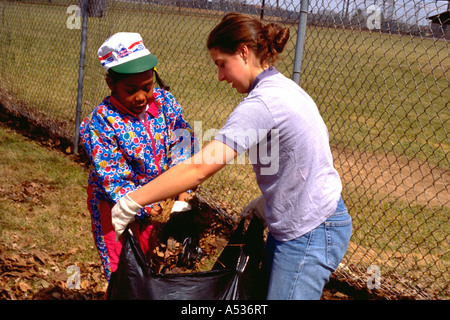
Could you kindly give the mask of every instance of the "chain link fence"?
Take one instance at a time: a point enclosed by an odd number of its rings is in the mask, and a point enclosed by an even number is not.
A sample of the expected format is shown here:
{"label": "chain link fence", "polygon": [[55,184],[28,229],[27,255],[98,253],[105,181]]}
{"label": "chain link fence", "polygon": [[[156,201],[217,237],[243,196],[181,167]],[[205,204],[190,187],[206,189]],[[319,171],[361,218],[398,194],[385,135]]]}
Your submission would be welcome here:
{"label": "chain link fence", "polygon": [[[300,72],[300,84],[315,100],[328,127],[335,163],[344,183],[343,197],[354,221],[354,231],[348,252],[334,277],[360,288],[381,291],[393,298],[410,297],[416,299],[448,299],[450,295],[448,283],[449,269],[449,176],[449,110],[450,26],[448,1],[272,0],[164,0],[132,1],[90,0],[86,2],[86,20],[82,19],[83,0],[0,1],[0,103],[3,111],[24,116],[60,137],[74,138],[77,102],[79,115],[82,119],[109,93],[96,52],[101,43],[112,34],[120,31],[139,32],[150,50],[159,58],[158,71],[182,106],[201,143],[209,142],[242,97],[225,84],[217,82],[217,71],[205,47],[206,36],[226,12],[238,10],[290,28],[291,38],[276,68],[288,77],[293,75],[297,38],[305,42]],[[228,166],[201,186],[199,195],[231,219],[259,193],[249,161],[242,159]],[[306,30],[299,30],[302,3],[307,14]],[[80,50],[86,44],[86,51]]]}

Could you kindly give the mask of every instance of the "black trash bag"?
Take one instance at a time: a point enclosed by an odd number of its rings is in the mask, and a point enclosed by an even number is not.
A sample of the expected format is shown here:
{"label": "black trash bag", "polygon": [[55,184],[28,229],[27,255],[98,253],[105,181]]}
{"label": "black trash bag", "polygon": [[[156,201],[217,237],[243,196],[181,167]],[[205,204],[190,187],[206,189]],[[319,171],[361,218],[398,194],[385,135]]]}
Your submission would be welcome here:
{"label": "black trash bag", "polygon": [[238,227],[231,236],[227,245],[224,249],[211,270],[217,270],[233,268],[233,276],[227,284],[221,294],[220,299],[225,300],[261,300],[266,298],[268,282],[268,273],[264,251],[265,245],[263,234],[265,227],[260,218],[254,217],[244,232],[245,220],[241,221]]}
{"label": "black trash bag", "polygon": [[192,268],[195,262],[201,260],[201,259],[204,255],[201,248],[198,243],[198,239],[195,243],[195,241],[192,237],[188,237],[186,238],[185,238],[182,244],[183,249],[177,264],[178,267]]}
{"label": "black trash bag", "polygon": [[245,232],[245,220],[243,219],[231,236],[229,241],[211,271],[174,274],[154,274],[151,269],[137,241],[127,228],[123,235],[123,245],[117,270],[112,273],[107,292],[107,300],[242,300],[265,299],[267,290],[268,276],[265,266],[264,254],[263,224],[259,219],[253,218]]}

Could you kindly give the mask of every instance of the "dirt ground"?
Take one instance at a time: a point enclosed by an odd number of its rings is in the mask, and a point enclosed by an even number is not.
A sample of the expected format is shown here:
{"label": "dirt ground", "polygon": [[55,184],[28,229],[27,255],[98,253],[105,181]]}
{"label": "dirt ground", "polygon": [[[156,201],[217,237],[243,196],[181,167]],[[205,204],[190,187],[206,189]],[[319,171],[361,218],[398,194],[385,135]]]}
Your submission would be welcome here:
{"label": "dirt ground", "polygon": [[[25,250],[16,246],[12,251],[0,252],[0,300],[104,300],[107,287],[99,261],[73,265],[70,258],[76,252],[49,251],[42,249]],[[358,290],[345,283],[332,279],[325,288],[321,300],[384,300],[388,298],[381,292],[371,292],[364,290]]]}
{"label": "dirt ground", "polygon": [[[0,248],[0,300],[100,300],[104,299],[107,286],[100,264],[100,260],[73,265],[73,255],[82,249],[77,247],[67,251],[54,251],[36,248],[32,243],[12,241],[12,248]],[[225,226],[219,220],[208,213],[208,219],[203,219],[203,225],[208,225],[202,239],[203,252],[209,257],[222,250],[226,246],[231,230],[230,225]],[[333,279],[323,292],[322,300],[343,300],[370,299],[368,292],[358,291],[338,281]],[[0,186],[0,194],[6,194],[14,201],[18,203],[26,201],[32,201],[37,204],[45,186],[37,183],[29,183],[25,185],[16,187],[12,189],[4,190]],[[218,229],[220,233],[210,233],[208,230]],[[212,227],[208,227],[211,221]]]}
{"label": "dirt ground", "polygon": [[416,160],[410,160],[402,156],[376,154],[365,152],[359,152],[355,150],[333,149],[333,155],[337,169],[343,179],[355,185],[364,185],[368,189],[375,190],[380,194],[391,195],[396,198],[405,200],[410,203],[424,204],[441,206],[450,204],[450,193],[448,187],[448,183],[450,180],[450,171],[431,165],[427,162]]}

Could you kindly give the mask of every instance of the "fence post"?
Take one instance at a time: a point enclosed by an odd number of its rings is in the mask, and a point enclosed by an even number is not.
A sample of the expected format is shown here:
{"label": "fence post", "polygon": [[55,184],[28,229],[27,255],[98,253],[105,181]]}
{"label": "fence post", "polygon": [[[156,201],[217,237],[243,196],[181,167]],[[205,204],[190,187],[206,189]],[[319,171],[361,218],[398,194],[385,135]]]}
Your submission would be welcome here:
{"label": "fence post", "polygon": [[85,65],[86,45],[87,41],[87,10],[88,0],[82,0],[82,6],[81,10],[82,18],[82,24],[80,46],[79,71],[78,80],[77,102],[76,109],[75,129],[74,146],[74,154],[78,154],[79,132],[79,127],[81,119],[81,108],[82,104],[83,88],[84,73]]}
{"label": "fence post", "polygon": [[301,72],[302,61],[304,48],[305,37],[307,21],[308,8],[309,4],[309,0],[301,0],[300,13],[298,25],[298,30],[297,35],[296,46],[293,71],[292,80],[298,84],[299,84],[300,80]]}
{"label": "fence post", "polygon": [[262,2],[260,14],[260,20],[263,20],[264,18],[265,1],[266,0],[262,0]]}

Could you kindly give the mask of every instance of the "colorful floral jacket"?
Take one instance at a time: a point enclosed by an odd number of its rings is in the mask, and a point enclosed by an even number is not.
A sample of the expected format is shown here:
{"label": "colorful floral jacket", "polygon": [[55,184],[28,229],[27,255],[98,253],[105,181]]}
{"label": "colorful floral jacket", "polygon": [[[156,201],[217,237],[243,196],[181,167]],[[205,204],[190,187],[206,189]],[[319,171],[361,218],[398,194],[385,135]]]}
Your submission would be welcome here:
{"label": "colorful floral jacket", "polygon": [[[89,175],[89,183],[94,187],[94,191],[100,199],[116,202],[127,193],[155,178],[170,167],[192,156],[196,151],[197,145],[191,128],[184,118],[181,107],[170,92],[158,88],[154,88],[155,105],[151,106],[147,112],[145,120],[141,120],[135,116],[127,113],[117,100],[112,97],[106,97],[81,124],[80,129],[81,140],[93,166]],[[137,217],[147,214],[148,208],[144,208]]]}
{"label": "colorful floral jacket", "polygon": [[[198,151],[195,139],[191,128],[182,115],[182,108],[170,92],[158,88],[154,88],[155,103],[147,111],[145,120],[141,120],[134,115],[128,114],[116,99],[110,96],[105,98],[80,125],[80,134],[83,145],[89,155],[92,166],[89,176],[89,183],[94,187],[94,191],[99,198],[107,201],[116,202],[125,194],[150,181],[170,167],[188,158]],[[138,214],[137,218],[148,213],[148,206]]]}
{"label": "colorful floral jacket", "polygon": [[[191,128],[182,115],[182,108],[170,92],[158,88],[154,88],[155,101],[149,107],[143,120],[126,112],[125,108],[112,96],[106,97],[80,125],[80,135],[82,143],[90,158],[91,168],[89,175],[89,189],[92,193],[89,197],[89,204],[92,217],[93,230],[98,249],[106,254],[100,222],[100,201],[105,200],[113,204],[127,193],[136,189],[150,181],[172,166],[192,156],[197,151],[197,145]],[[137,220],[147,217],[153,204],[143,208],[136,216]]]}

